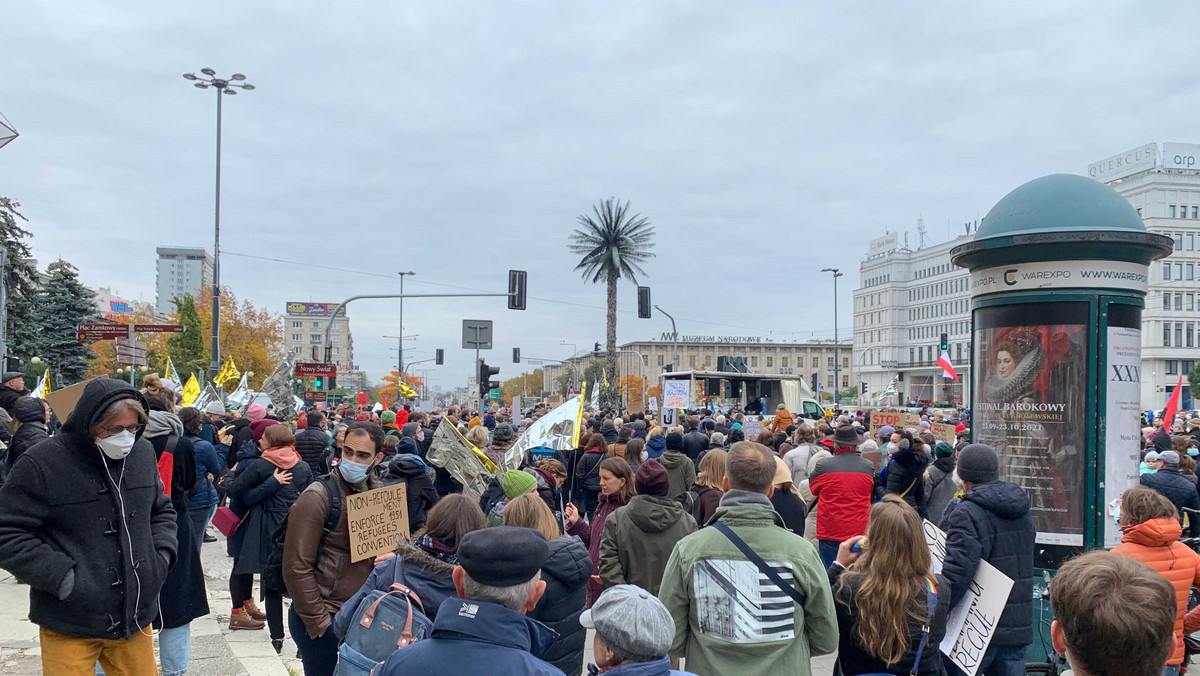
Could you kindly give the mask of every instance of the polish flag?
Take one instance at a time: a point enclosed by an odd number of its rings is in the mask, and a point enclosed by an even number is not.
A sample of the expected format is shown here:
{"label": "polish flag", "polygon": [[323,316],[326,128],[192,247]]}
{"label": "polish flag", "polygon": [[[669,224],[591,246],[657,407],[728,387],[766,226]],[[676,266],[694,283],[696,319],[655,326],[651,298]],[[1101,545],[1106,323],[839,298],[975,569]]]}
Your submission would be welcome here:
{"label": "polish flag", "polygon": [[1170,436],[1173,419],[1178,411],[1180,403],[1180,397],[1182,389],[1182,375],[1180,375],[1178,383],[1176,387],[1172,392],[1165,407],[1163,418],[1163,431]]}
{"label": "polish flag", "polygon": [[945,378],[957,381],[958,377],[949,357],[948,352],[943,351],[937,361],[937,365],[943,368]]}

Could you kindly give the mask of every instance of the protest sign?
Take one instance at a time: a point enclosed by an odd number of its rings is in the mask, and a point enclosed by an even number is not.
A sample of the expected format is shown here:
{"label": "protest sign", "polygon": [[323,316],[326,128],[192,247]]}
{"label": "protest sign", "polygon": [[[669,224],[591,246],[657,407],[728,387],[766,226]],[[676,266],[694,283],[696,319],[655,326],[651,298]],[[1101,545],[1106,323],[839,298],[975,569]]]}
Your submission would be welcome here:
{"label": "protest sign", "polygon": [[[1012,588],[1014,582],[986,561],[981,560],[975,575],[969,585],[967,593],[951,611],[947,621],[946,634],[940,646],[941,651],[968,676],[975,676],[982,658],[994,633]],[[926,519],[923,523],[924,534],[931,553],[933,573],[941,573],[946,551],[946,533]],[[939,593],[950,594],[950,589],[938,589]]]}
{"label": "protest sign", "polygon": [[658,406],[658,397],[650,397],[648,400],[648,409],[653,411],[657,411],[659,407]]}
{"label": "protest sign", "polygon": [[743,430],[747,440],[754,440],[761,432],[763,428],[763,422],[756,417],[750,416],[743,423]]}
{"label": "protest sign", "polygon": [[667,407],[661,410],[660,424],[665,428],[670,428],[675,426],[676,422],[676,409]]}
{"label": "protest sign", "polygon": [[873,438],[878,436],[878,430],[884,426],[890,426],[896,429],[915,428],[919,428],[920,416],[913,414],[898,412],[871,412],[870,436]]}
{"label": "protest sign", "polygon": [[405,483],[401,483],[346,496],[352,563],[394,550],[399,540],[408,538],[408,519]]}
{"label": "protest sign", "polygon": [[937,441],[944,441],[952,445],[956,443],[955,434],[955,426],[950,424],[940,423],[932,423],[930,431]]}
{"label": "protest sign", "polygon": [[663,404],[664,408],[681,409],[687,408],[690,400],[690,380],[666,380],[663,384],[663,391],[664,399]]}

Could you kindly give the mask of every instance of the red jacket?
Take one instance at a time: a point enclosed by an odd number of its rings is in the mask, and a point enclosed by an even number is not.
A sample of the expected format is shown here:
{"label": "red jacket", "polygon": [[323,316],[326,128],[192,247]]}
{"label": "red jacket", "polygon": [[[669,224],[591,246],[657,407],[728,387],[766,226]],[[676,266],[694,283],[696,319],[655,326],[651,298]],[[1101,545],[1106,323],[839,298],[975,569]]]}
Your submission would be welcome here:
{"label": "red jacket", "polygon": [[865,535],[874,487],[874,465],[853,449],[839,449],[834,456],[822,459],[818,462],[809,478],[809,490],[817,499],[817,517],[816,536],[818,540],[831,540],[840,542],[854,536]]}
{"label": "red jacket", "polygon": [[1174,519],[1163,518],[1150,520],[1126,529],[1122,538],[1122,544],[1113,549],[1113,553],[1134,559],[1148,566],[1165,577],[1175,589],[1177,605],[1174,645],[1165,665],[1172,666],[1181,664],[1184,657],[1183,635],[1200,629],[1200,606],[1189,613],[1186,609],[1190,589],[1193,585],[1200,586],[1200,555],[1178,541],[1182,531],[1179,522]]}

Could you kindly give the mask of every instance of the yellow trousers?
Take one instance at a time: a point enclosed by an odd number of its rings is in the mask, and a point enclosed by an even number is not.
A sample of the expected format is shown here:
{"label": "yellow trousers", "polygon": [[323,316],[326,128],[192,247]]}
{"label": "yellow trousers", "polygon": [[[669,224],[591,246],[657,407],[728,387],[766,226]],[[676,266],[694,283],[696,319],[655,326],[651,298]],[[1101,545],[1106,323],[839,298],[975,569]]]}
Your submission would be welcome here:
{"label": "yellow trousers", "polygon": [[44,628],[40,628],[40,645],[43,674],[59,676],[95,676],[95,665],[98,661],[108,676],[157,676],[157,670],[151,630],[147,627],[133,634],[128,640],[95,639],[67,636]]}

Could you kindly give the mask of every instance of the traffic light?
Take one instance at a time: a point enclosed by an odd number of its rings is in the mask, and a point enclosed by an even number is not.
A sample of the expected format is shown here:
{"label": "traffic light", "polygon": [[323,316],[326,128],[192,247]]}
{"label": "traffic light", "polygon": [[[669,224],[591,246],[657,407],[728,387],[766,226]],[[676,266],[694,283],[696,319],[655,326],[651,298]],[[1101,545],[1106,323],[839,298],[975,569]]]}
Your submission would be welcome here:
{"label": "traffic light", "polygon": [[438,348],[435,352],[435,364],[439,366],[444,364],[444,349]]}
{"label": "traffic light", "polygon": [[486,399],[490,390],[500,388],[500,382],[495,380],[491,380],[492,376],[498,374],[500,370],[499,367],[491,367],[482,359],[478,359],[478,380],[480,397]]}
{"label": "traffic light", "polygon": [[942,352],[949,352],[948,333],[940,333],[940,341],[939,350]]}
{"label": "traffic light", "polygon": [[527,272],[518,270],[509,270],[508,309],[513,310],[526,310],[526,296]]}
{"label": "traffic light", "polygon": [[329,391],[337,388],[336,376],[329,376],[327,382]]}
{"label": "traffic light", "polygon": [[601,350],[601,345],[599,341],[594,343],[593,356],[597,358],[600,356]]}
{"label": "traffic light", "polygon": [[646,286],[638,286],[638,318],[651,318],[651,313],[652,309],[650,288]]}
{"label": "traffic light", "polygon": [[323,377],[318,376],[314,378],[314,387],[317,389],[323,389],[323,385],[324,381]]}
{"label": "traffic light", "polygon": [[818,372],[813,372],[811,378],[810,385],[815,391],[818,387]]}
{"label": "traffic light", "polygon": [[513,363],[519,364],[521,360],[520,355],[520,347],[513,347]]}

